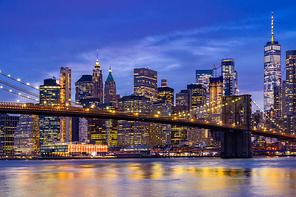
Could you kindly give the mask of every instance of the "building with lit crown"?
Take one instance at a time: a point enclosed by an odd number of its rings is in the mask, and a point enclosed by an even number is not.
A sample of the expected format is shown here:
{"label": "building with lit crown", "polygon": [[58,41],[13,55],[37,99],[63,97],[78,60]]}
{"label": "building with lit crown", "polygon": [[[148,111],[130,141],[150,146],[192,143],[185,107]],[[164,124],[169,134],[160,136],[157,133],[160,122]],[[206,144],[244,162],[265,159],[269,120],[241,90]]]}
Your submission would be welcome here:
{"label": "building with lit crown", "polygon": [[116,95],[116,84],[111,73],[111,67],[109,70],[109,74],[105,82],[104,95],[104,103],[111,103],[115,109],[116,107],[117,109],[118,100],[117,102]]}
{"label": "building with lit crown", "polygon": [[153,102],[157,101],[157,71],[152,70],[147,68],[135,68],[134,71],[134,95],[137,96],[143,96],[150,99],[151,102]]}
{"label": "building with lit crown", "polygon": [[264,47],[264,111],[266,112],[270,110],[272,107],[274,110],[274,87],[276,86],[280,86],[281,78],[281,45],[276,41],[274,41],[273,30],[273,15],[272,13],[271,32],[271,41],[268,41],[266,45]]}
{"label": "building with lit crown", "polygon": [[103,105],[103,96],[104,98],[103,89],[103,82],[102,71],[99,63],[97,58],[97,60],[95,66],[93,70],[92,81],[92,97],[94,98],[98,98],[101,105],[102,103]]}

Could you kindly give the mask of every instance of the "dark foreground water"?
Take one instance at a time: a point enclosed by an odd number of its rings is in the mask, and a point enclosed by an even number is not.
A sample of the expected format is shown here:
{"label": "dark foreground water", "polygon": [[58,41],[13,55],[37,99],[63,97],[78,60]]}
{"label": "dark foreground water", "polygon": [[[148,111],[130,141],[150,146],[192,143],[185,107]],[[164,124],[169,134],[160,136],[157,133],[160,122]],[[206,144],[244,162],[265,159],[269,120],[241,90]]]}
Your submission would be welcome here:
{"label": "dark foreground water", "polygon": [[110,196],[222,196],[296,196],[296,157],[283,157],[277,158],[259,157],[261,158],[243,159],[196,158],[180,159],[123,159],[89,160],[68,160],[56,161],[52,160],[40,161],[0,161],[0,196]]}

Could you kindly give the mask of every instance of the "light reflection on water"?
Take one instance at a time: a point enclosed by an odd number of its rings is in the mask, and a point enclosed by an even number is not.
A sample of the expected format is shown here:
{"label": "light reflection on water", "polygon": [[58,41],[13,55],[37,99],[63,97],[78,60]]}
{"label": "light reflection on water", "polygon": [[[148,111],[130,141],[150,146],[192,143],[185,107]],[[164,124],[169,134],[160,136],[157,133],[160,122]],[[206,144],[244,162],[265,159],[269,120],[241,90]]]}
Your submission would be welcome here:
{"label": "light reflection on water", "polygon": [[33,161],[0,161],[0,196],[294,196],[296,191],[296,157],[269,158],[263,157],[262,158],[242,159],[231,159],[227,160],[219,159],[204,159],[200,158],[194,159],[125,159],[91,160]]}

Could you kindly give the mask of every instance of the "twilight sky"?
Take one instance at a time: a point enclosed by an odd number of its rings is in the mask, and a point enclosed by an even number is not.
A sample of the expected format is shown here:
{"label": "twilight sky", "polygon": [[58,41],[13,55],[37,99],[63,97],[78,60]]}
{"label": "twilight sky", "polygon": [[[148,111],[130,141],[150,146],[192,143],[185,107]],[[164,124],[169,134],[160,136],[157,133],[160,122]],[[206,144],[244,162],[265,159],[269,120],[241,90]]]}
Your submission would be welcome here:
{"label": "twilight sky", "polygon": [[[271,12],[274,12],[274,37],[282,46],[282,72],[285,68],[285,50],[296,50],[296,1],[260,0],[253,1],[213,0],[178,1],[174,0],[142,0],[82,1],[71,0],[31,1],[0,0],[0,70],[4,73],[38,86],[43,84],[43,78],[59,77],[59,67],[70,67],[72,71],[72,90],[74,94],[75,82],[84,74],[91,74],[96,61],[97,51],[105,82],[108,74],[108,68],[112,66],[112,73],[117,85],[117,91],[121,96],[133,94],[133,68],[146,67],[158,71],[158,83],[160,87],[160,79],[165,78],[169,79],[169,86],[175,89],[175,93],[186,88],[187,84],[195,83],[195,69],[213,69],[213,64],[220,65],[221,58],[233,58],[235,62],[235,69],[238,73],[238,87],[241,94],[251,94],[253,99],[263,108],[263,92],[264,46],[270,39],[270,24]],[[285,79],[285,72],[281,78]]]}

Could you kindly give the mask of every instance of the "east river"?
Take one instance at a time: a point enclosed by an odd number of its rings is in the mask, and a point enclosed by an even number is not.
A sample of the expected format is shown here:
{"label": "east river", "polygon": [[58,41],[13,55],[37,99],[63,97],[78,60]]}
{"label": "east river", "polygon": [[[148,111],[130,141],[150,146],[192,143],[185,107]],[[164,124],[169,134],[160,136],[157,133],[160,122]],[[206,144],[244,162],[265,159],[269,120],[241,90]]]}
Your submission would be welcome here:
{"label": "east river", "polygon": [[44,160],[40,161],[32,160],[24,161],[16,160],[0,161],[0,196],[71,196],[145,196],[149,197],[156,196],[262,196],[296,196],[296,157],[255,157],[251,159],[231,159],[209,158],[178,158],[172,159],[168,158],[160,159],[107,159],[85,160]]}

